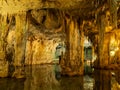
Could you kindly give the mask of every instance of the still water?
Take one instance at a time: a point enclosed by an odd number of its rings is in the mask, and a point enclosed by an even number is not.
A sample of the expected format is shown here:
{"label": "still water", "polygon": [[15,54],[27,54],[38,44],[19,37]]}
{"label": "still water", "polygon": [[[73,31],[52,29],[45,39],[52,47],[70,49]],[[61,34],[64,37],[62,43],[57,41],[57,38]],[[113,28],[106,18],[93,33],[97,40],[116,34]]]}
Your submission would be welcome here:
{"label": "still water", "polygon": [[0,78],[0,90],[120,90],[120,71],[115,70],[117,71],[100,70],[94,70],[94,73],[91,75],[87,75],[87,74],[82,76],[76,77],[67,77],[63,76],[56,79],[55,74],[55,66],[53,65],[38,65],[36,66],[26,66],[25,68],[26,78],[24,79],[6,78]]}

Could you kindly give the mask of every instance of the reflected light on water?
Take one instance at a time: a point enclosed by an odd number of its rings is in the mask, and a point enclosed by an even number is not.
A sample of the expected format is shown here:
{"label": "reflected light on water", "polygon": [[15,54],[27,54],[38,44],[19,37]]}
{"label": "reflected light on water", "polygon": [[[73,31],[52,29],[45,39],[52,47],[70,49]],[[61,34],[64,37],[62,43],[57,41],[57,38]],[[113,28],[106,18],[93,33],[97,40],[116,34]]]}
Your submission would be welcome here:
{"label": "reflected light on water", "polygon": [[58,81],[55,76],[55,71],[54,71],[55,66],[53,65],[37,65],[35,66],[27,66],[25,67],[26,77],[25,79],[6,78],[0,78],[0,90],[120,90],[120,84],[119,86],[120,79],[120,75],[119,71],[115,71],[115,76],[112,76],[111,71],[103,70],[94,70],[94,71],[93,75],[86,75],[74,77],[61,76],[61,77]]}

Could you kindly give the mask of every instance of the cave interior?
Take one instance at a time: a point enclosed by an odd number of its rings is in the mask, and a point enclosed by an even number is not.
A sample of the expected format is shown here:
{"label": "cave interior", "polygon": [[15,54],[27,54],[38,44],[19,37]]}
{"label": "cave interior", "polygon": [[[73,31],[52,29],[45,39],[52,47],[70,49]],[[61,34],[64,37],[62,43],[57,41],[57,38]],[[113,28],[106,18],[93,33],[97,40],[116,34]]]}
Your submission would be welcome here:
{"label": "cave interior", "polygon": [[[91,42],[91,45],[87,47],[91,48],[91,53],[92,57],[91,58],[93,67],[99,69],[119,69],[120,65],[120,17],[119,19],[120,13],[120,0],[0,0],[0,77],[6,77],[10,75],[11,77],[22,78],[24,74],[24,67],[27,65],[45,64],[49,64],[56,63],[55,61],[56,57],[56,53],[59,57],[59,53],[57,53],[57,49],[60,53],[60,61],[59,63],[61,66],[63,75],[75,76],[76,75],[83,75],[84,73],[85,41]],[[11,67],[15,67],[12,70]],[[94,61],[94,57],[96,57]]]}

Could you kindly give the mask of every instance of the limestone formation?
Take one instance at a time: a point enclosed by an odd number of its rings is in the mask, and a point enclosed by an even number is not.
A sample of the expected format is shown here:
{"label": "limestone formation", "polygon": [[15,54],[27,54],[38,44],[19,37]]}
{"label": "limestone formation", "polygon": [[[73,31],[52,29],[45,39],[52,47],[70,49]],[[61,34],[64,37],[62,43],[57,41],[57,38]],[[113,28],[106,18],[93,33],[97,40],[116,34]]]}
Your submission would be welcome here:
{"label": "limestone formation", "polygon": [[84,37],[87,36],[92,43],[93,51],[92,49],[93,56],[94,54],[98,57],[93,64],[95,68],[104,68],[109,69],[112,64],[117,65],[119,69],[120,59],[120,37],[119,24],[120,20],[119,15],[120,15],[119,2],[115,0],[0,0],[0,77],[5,77],[9,76],[19,78],[23,78],[25,74],[24,73],[24,66],[27,65],[39,64],[52,63],[54,62],[55,56],[56,47],[60,44],[64,45],[65,49],[65,54],[62,53],[61,60],[60,64],[62,69],[62,74],[71,76],[78,75],[83,75],[84,67]]}

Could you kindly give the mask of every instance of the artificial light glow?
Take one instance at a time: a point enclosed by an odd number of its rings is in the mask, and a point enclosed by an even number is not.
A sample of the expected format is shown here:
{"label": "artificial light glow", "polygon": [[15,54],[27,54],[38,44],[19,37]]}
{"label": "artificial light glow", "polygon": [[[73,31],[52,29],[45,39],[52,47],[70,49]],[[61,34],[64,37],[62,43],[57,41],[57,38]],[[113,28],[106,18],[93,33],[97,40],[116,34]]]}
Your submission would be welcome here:
{"label": "artificial light glow", "polygon": [[110,56],[115,56],[115,51],[110,51]]}
{"label": "artificial light glow", "polygon": [[115,47],[115,51],[118,51],[119,50],[118,46],[116,49]]}

